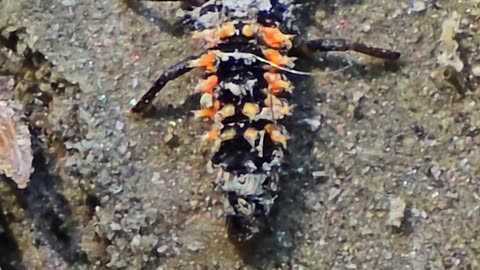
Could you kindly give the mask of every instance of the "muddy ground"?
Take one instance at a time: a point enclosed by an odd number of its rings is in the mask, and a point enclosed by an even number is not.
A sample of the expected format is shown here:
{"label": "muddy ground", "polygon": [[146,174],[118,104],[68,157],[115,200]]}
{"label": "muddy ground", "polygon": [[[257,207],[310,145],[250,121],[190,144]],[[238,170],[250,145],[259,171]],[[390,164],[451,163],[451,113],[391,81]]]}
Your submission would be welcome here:
{"label": "muddy ground", "polygon": [[[190,95],[199,74],[187,75],[169,84],[155,103],[156,111],[147,118],[133,118],[126,112],[167,66],[201,49],[176,21],[177,3],[139,3],[110,0],[14,1],[4,0],[0,2],[1,54],[9,62],[1,67],[1,91],[14,91],[15,98],[22,103],[31,128],[35,171],[27,190],[17,190],[9,179],[1,178],[0,185],[0,269],[422,269],[480,269],[480,126],[479,79],[472,70],[480,61],[480,5],[478,1],[351,1],[343,0],[310,2],[302,18],[305,37],[342,37],[401,51],[401,60],[396,64],[383,64],[348,53],[319,54],[299,62],[298,69],[315,71],[315,76],[296,78],[295,114],[285,123],[290,133],[289,154],[282,175],[281,193],[272,217],[272,232],[248,246],[237,246],[228,241],[223,224],[221,198],[211,190],[210,181],[213,177],[206,169],[210,146],[201,144],[198,136],[204,133],[208,125],[193,119],[190,111],[196,109],[198,98]],[[444,70],[436,62],[442,22],[455,10],[460,14],[462,32],[457,37],[464,67],[462,74],[464,84],[459,90],[447,86],[440,76]]]}

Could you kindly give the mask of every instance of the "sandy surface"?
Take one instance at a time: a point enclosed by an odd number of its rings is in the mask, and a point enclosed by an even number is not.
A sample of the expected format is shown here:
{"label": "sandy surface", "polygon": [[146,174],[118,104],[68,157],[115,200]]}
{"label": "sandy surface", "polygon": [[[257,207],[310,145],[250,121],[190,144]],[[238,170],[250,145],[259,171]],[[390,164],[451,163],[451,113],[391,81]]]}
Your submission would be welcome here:
{"label": "sandy surface", "polygon": [[[235,246],[226,239],[220,199],[211,188],[206,166],[209,156],[209,146],[200,143],[197,137],[205,132],[207,125],[192,118],[190,111],[196,109],[198,97],[190,96],[198,74],[193,73],[168,84],[156,102],[156,111],[149,119],[133,118],[127,114],[133,99],[138,99],[164,69],[201,48],[175,22],[176,3],[149,3],[127,6],[125,2],[112,0],[14,1],[0,1],[0,28],[4,37],[15,31],[19,41],[1,45],[0,52],[13,62],[28,67],[0,73],[0,83],[15,89],[15,96],[23,105],[31,126],[35,156],[35,169],[29,188],[18,191],[6,178],[0,181],[0,269],[375,269],[480,269],[480,104],[478,98],[479,77],[474,77],[472,69],[480,60],[480,9],[478,1],[428,1],[424,9],[419,1],[352,1],[321,1],[305,13],[310,17],[304,29],[307,38],[341,37],[401,51],[403,56],[397,65],[383,65],[351,53],[318,54],[299,63],[299,69],[315,71],[315,76],[296,79],[295,113],[286,123],[290,133],[289,154],[282,175],[282,190],[272,220],[273,232],[249,246]],[[462,33],[456,36],[465,66],[461,74],[466,80],[463,98],[439,79],[442,69],[436,62],[442,23],[453,11],[460,13]],[[12,52],[8,45],[13,43],[18,53]],[[22,54],[26,48],[39,52]]]}

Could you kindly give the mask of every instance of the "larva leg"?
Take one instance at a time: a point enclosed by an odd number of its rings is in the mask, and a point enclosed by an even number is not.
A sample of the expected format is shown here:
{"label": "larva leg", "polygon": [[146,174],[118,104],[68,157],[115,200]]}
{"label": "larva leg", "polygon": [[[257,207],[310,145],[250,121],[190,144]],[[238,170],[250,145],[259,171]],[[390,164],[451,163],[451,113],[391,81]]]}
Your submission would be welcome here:
{"label": "larva leg", "polygon": [[156,96],[168,82],[177,78],[193,69],[194,67],[190,65],[190,62],[199,56],[190,56],[167,69],[156,81],[153,85],[131,109],[131,112],[136,113],[140,113],[145,111],[149,107],[153,100]]}
{"label": "larva leg", "polygon": [[399,52],[381,48],[371,47],[361,43],[354,42],[344,39],[316,39],[312,40],[306,41],[296,46],[297,50],[304,53],[319,51],[353,51],[361,53],[375,57],[381,58],[389,60],[397,60],[400,56]]}

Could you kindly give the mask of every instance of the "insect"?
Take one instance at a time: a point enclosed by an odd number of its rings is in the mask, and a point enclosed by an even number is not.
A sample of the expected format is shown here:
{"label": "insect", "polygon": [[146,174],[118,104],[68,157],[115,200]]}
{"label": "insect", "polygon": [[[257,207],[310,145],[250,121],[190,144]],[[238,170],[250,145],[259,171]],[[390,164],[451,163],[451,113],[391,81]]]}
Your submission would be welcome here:
{"label": "insect", "polygon": [[211,162],[218,171],[218,176],[214,182],[217,188],[225,197],[227,226],[230,238],[237,241],[246,241],[265,229],[268,216],[277,196],[279,179],[278,172],[287,146],[288,136],[281,121],[292,113],[292,107],[289,102],[294,90],[288,77],[292,72],[303,76],[309,73],[294,70],[294,57],[317,51],[353,51],[384,59],[395,60],[401,56],[399,52],[373,47],[343,39],[319,39],[302,41],[296,38],[299,34],[294,23],[296,14],[294,0],[212,0],[192,2],[192,9],[185,11],[185,19],[193,28],[193,38],[204,40],[205,51],[198,55],[191,56],[166,69],[153,85],[130,110],[134,113],[141,113],[147,110],[156,96],[168,82],[194,69],[199,68],[205,70],[205,76],[194,89],[201,94],[200,109],[194,112],[195,117],[210,120],[212,124],[210,129],[202,138],[213,142],[213,153]]}

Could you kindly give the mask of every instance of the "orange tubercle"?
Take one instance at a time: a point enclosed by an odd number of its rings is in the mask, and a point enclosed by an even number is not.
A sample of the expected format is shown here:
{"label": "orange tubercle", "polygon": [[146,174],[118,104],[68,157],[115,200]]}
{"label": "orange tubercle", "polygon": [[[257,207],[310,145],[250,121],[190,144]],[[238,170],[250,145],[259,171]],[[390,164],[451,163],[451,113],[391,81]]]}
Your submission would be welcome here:
{"label": "orange tubercle", "polygon": [[255,146],[255,141],[257,140],[259,131],[253,128],[248,128],[246,129],[243,136],[246,141],[253,147]]}
{"label": "orange tubercle", "polygon": [[264,128],[267,133],[272,141],[272,142],[276,143],[280,143],[285,148],[287,147],[287,143],[288,137],[282,134],[277,128],[274,124],[267,124]]}
{"label": "orange tubercle", "polygon": [[279,92],[283,89],[288,90],[286,91],[290,90],[291,85],[288,81],[278,80],[269,84],[269,87],[272,93],[275,94]]}
{"label": "orange tubercle", "polygon": [[220,137],[221,141],[227,141],[232,139],[236,136],[236,132],[234,128],[227,128],[221,132]]}
{"label": "orange tubercle", "polygon": [[192,38],[195,39],[203,39],[207,41],[211,41],[215,34],[215,29],[206,29],[202,31],[196,31],[192,33]]}
{"label": "orange tubercle", "polygon": [[197,92],[209,93],[212,94],[215,87],[217,86],[218,82],[218,76],[214,75],[211,75],[206,79],[200,82],[195,89],[196,93]]}
{"label": "orange tubercle", "polygon": [[275,96],[268,94],[264,101],[264,105],[267,107],[282,107],[284,106],[284,102]]}
{"label": "orange tubercle", "polygon": [[236,30],[235,27],[234,23],[230,22],[221,26],[221,27],[218,31],[218,37],[221,39],[225,39],[234,35]]}
{"label": "orange tubercle", "polygon": [[246,24],[248,25],[244,25],[242,29],[242,34],[246,37],[251,38],[256,34],[257,30],[257,28],[255,24]]}
{"label": "orange tubercle", "polygon": [[245,103],[242,109],[242,114],[246,116],[251,120],[253,120],[260,110],[259,105],[255,103],[251,103],[247,102],[248,103]]}
{"label": "orange tubercle", "polygon": [[216,100],[213,105],[212,107],[207,108],[199,110],[193,111],[195,119],[196,118],[201,118],[212,119],[215,115],[220,107],[220,102],[217,100]]}
{"label": "orange tubercle", "polygon": [[264,72],[264,78],[267,82],[268,83],[268,87],[272,94],[276,94],[280,92],[282,91],[280,90],[285,90],[289,92],[291,92],[291,82],[282,80],[282,78],[281,74],[277,73],[270,72],[266,72],[265,74]]}
{"label": "orange tubercle", "polygon": [[209,51],[205,54],[204,54],[197,59],[190,62],[190,66],[193,67],[204,67],[207,71],[212,72],[216,72],[216,67],[215,63],[217,59],[217,52],[213,51]]}
{"label": "orange tubercle", "polygon": [[272,49],[267,49],[262,51],[265,57],[267,60],[275,65],[280,66],[290,63],[288,58],[283,56],[279,51]]}
{"label": "orange tubercle", "polygon": [[218,128],[214,127],[212,127],[204,136],[203,134],[203,139],[206,140],[214,140],[218,138],[219,138],[220,134],[220,130]]}
{"label": "orange tubercle", "polygon": [[235,106],[231,104],[225,104],[222,108],[216,111],[215,118],[220,120],[220,121],[224,120],[224,119],[232,116],[235,115]]}
{"label": "orange tubercle", "polygon": [[219,44],[221,40],[228,38],[236,34],[236,30],[234,23],[230,22],[224,24],[217,28],[212,29],[208,29],[201,31],[197,31],[193,33],[192,38],[195,39],[202,39],[206,42],[208,47],[212,47],[217,45]]}
{"label": "orange tubercle", "polygon": [[289,49],[292,47],[292,43],[290,39],[292,38],[292,35],[287,35],[282,33],[279,28],[273,27],[261,27],[260,32],[262,38],[267,45],[273,48],[278,48],[276,49],[284,48]]}
{"label": "orange tubercle", "polygon": [[264,103],[267,108],[271,108],[275,116],[275,119],[281,119],[285,116],[287,115],[291,115],[293,111],[293,106],[289,105],[286,101],[283,101],[275,96],[276,95],[269,94],[265,100],[264,99]]}

